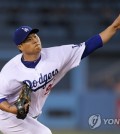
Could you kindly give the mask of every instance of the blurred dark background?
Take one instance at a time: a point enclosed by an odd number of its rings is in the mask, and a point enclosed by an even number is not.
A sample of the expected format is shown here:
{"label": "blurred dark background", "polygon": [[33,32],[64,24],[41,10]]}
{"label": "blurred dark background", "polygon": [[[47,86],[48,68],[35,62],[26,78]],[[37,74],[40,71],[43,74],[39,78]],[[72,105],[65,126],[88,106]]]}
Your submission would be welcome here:
{"label": "blurred dark background", "polygon": [[[43,47],[50,47],[58,45],[75,44],[80,43],[85,41],[92,36],[99,33],[111,24],[115,18],[119,15],[120,11],[120,0],[54,0],[3,0],[5,1],[0,0],[0,68],[2,68],[5,63],[17,54],[19,53],[15,45],[12,40],[15,29],[22,25],[28,25],[34,28],[39,28],[40,30],[39,35],[41,39]],[[43,115],[38,119],[51,128],[55,129],[59,128],[61,129],[65,128],[82,129],[90,129],[88,124],[88,120],[89,116],[98,113],[105,118],[115,118],[118,113],[119,105],[117,105],[119,100],[120,82],[120,68],[119,70],[120,62],[120,31],[103,47],[92,54],[87,58],[83,59],[80,66],[75,69],[70,71],[63,79],[54,89],[49,97],[43,110]],[[115,125],[103,125],[98,129],[102,130],[117,129]]]}

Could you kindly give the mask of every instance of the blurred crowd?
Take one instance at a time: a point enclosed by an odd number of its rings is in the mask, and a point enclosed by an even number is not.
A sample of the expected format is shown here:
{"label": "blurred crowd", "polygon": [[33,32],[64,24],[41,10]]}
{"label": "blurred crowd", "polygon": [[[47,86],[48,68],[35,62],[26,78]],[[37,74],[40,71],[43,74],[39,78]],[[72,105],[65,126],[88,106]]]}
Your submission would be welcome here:
{"label": "blurred crowd", "polygon": [[[2,32],[0,35],[1,42],[0,49],[1,51],[6,50],[12,50],[16,51],[15,45],[12,45],[12,33],[18,26],[23,25],[29,25],[32,27],[38,27],[40,30],[40,36],[44,47],[48,47],[53,45],[57,45],[75,43],[83,42],[84,41],[93,35],[99,33],[103,29],[108,26],[119,13],[120,5],[120,1],[118,0],[110,1],[112,0],[106,0],[102,1],[96,0],[72,0],[68,1],[62,0],[51,1],[47,0],[46,1],[38,0],[12,0],[11,2],[8,0],[4,0],[0,5],[0,20],[1,22],[0,29]],[[97,77],[98,73],[95,72],[94,67],[95,65],[97,69],[97,57],[101,57],[102,60],[100,60],[101,68],[104,68],[103,62],[108,62],[112,64],[112,61],[108,60],[109,56],[105,59],[101,55],[107,56],[110,52],[112,58],[117,52],[118,56],[115,60],[117,63],[120,56],[119,53],[119,39],[118,37],[114,40],[110,42],[110,48],[109,46],[103,51],[97,51],[96,53],[89,57],[89,61],[88,68],[90,68],[88,80],[89,86],[92,88],[99,88],[101,84],[103,87],[113,86],[116,82],[116,78],[115,73],[114,76],[107,73],[107,77],[102,77],[104,73],[100,73],[99,77]],[[1,60],[0,68],[3,66],[4,60],[9,59],[8,52],[5,58]],[[113,52],[113,45],[117,49]],[[104,69],[102,70],[96,70],[99,72],[104,72]],[[115,80],[111,82],[111,80],[109,76],[110,76]],[[113,72],[115,71],[114,67],[113,66]],[[119,69],[116,73],[119,74]],[[112,70],[111,68],[109,72]],[[110,67],[105,67],[108,68]]]}

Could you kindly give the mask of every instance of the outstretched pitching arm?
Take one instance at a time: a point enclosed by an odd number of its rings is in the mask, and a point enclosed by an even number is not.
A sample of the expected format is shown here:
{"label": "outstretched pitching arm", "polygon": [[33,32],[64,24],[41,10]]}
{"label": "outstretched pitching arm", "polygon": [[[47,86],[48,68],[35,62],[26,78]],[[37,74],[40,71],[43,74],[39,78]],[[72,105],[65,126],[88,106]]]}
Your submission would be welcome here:
{"label": "outstretched pitching arm", "polygon": [[120,29],[120,14],[109,27],[108,27],[103,31],[97,35],[94,36],[90,38],[86,41],[85,42],[85,46],[86,44],[85,50],[82,56],[82,59],[87,56],[89,55],[97,49],[101,47],[111,39],[117,31],[118,30]]}

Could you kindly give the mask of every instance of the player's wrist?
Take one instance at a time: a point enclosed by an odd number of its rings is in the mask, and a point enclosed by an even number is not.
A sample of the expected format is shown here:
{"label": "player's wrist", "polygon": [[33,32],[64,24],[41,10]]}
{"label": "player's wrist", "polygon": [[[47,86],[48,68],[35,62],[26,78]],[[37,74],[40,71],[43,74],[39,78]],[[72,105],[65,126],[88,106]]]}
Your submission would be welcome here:
{"label": "player's wrist", "polygon": [[15,114],[17,114],[17,107],[14,105],[10,106],[9,107],[9,112]]}

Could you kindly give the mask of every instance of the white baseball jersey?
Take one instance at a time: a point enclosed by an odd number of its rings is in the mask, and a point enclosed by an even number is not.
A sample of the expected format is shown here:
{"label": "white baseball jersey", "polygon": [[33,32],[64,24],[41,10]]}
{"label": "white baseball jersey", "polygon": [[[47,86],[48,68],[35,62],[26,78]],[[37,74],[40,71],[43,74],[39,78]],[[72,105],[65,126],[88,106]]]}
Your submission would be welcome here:
{"label": "white baseball jersey", "polygon": [[[41,54],[41,58],[39,62],[36,66],[35,68],[27,68],[21,61],[22,54],[19,54],[13,58],[5,65],[1,71],[0,76],[0,99],[5,98],[6,98],[9,103],[12,104],[15,102],[18,97],[23,82],[25,82],[31,87],[33,91],[31,95],[31,103],[29,111],[29,115],[33,117],[39,115],[41,111],[47,97],[50,92],[51,88],[53,88],[69,70],[79,65],[80,61],[81,61],[81,57],[84,51],[85,47],[85,43],[81,43],[80,45],[73,45],[75,44],[59,46],[48,48],[42,48]],[[1,110],[0,111],[0,118],[6,117],[8,113]]]}

